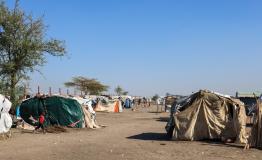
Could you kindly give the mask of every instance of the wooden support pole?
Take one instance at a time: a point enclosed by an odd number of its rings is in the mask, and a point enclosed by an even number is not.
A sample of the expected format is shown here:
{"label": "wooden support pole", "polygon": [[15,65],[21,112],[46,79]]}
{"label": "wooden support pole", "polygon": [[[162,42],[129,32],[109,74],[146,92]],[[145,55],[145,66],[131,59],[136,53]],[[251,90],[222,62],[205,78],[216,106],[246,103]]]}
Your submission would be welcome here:
{"label": "wooden support pole", "polygon": [[40,86],[38,86],[38,89],[37,94],[40,94]]}
{"label": "wooden support pole", "polygon": [[24,89],[24,93],[23,97],[25,98],[27,94],[27,86],[25,84]]}
{"label": "wooden support pole", "polygon": [[52,94],[52,89],[53,88],[49,87],[49,96],[53,95]]}

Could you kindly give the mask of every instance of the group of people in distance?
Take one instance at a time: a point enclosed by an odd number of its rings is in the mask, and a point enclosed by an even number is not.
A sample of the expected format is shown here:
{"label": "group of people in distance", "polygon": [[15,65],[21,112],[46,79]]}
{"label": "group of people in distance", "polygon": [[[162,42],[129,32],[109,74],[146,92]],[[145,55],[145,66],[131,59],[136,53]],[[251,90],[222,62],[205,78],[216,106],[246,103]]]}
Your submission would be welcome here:
{"label": "group of people in distance", "polygon": [[151,105],[151,100],[152,102],[151,98],[142,97],[144,98],[140,98],[137,100],[137,104],[138,106],[142,105],[144,107],[150,107]]}

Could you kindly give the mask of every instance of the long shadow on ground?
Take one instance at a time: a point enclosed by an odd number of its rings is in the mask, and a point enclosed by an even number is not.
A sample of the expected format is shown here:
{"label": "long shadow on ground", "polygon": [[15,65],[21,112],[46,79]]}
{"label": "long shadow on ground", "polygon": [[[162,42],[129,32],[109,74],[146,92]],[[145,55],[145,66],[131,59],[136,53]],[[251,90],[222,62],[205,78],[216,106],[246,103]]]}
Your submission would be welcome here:
{"label": "long shadow on ground", "polygon": [[149,111],[146,113],[152,113],[157,114],[166,113],[163,111]]}
{"label": "long shadow on ground", "polygon": [[[170,139],[167,135],[166,133],[154,133],[150,132],[148,133],[143,133],[136,135],[128,137],[126,138],[131,139],[132,139],[148,141],[170,141]],[[242,149],[244,148],[243,145],[241,145],[233,143],[224,143],[220,141],[211,141],[205,140],[203,141],[197,141],[202,144],[200,145],[205,145],[223,147],[233,147]],[[182,143],[192,143],[189,141],[177,141],[175,142]]]}
{"label": "long shadow on ground", "polygon": [[161,117],[157,118],[153,118],[157,120],[155,121],[164,122],[168,122],[169,121],[169,117]]}
{"label": "long shadow on ground", "polygon": [[166,141],[170,140],[167,135],[166,133],[154,133],[148,132],[150,133],[143,133],[136,135],[128,137],[126,138],[131,139],[143,140],[148,141]]}
{"label": "long shadow on ground", "polygon": [[229,143],[224,143],[220,141],[213,141],[209,140],[211,141],[199,141],[203,144],[201,145],[208,145],[222,147],[233,147],[243,149],[244,147],[244,145],[243,144]]}

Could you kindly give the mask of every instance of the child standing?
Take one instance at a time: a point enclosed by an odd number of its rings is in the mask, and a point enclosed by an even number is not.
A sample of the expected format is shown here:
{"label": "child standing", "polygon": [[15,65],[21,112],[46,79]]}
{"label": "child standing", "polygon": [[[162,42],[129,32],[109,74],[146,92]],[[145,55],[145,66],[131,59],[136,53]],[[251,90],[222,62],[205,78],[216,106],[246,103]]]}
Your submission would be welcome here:
{"label": "child standing", "polygon": [[40,127],[43,131],[44,134],[45,132],[44,123],[45,119],[44,115],[46,114],[44,112],[40,114],[42,115],[39,116],[39,123],[37,127],[36,126],[35,131],[39,129]]}

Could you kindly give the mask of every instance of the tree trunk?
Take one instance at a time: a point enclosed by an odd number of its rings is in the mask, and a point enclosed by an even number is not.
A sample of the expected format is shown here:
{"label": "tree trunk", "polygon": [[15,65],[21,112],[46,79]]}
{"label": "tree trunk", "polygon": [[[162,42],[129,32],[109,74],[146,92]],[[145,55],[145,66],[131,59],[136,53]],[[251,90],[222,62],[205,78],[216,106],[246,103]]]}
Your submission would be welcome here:
{"label": "tree trunk", "polygon": [[17,82],[16,78],[16,74],[14,73],[11,74],[10,90],[10,100],[12,103],[13,104],[12,106],[13,108],[16,101],[15,93],[16,87],[16,80]]}

